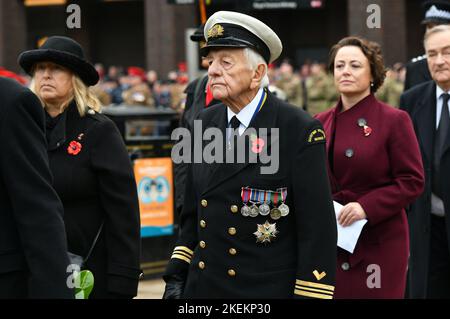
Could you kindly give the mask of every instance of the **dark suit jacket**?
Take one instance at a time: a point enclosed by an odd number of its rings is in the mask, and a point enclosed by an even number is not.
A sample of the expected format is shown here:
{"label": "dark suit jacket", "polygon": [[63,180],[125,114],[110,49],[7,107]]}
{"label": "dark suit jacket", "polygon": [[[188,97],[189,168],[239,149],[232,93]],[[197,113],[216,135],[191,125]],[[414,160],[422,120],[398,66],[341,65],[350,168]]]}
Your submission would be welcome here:
{"label": "dark suit jacket", "polygon": [[[289,105],[268,93],[267,99],[261,110],[250,124],[251,129],[269,128],[267,135],[259,135],[266,142],[264,146],[273,150],[279,145],[279,170],[274,174],[261,174],[262,162],[249,163],[248,159],[245,163],[213,164],[201,163],[191,165],[188,174],[184,206],[180,219],[180,235],[167,269],[165,279],[175,274],[188,278],[183,297],[190,298],[289,298],[298,297],[331,298],[334,288],[334,278],[336,263],[336,223],[326,169],[325,142],[319,123],[297,107]],[[269,216],[245,217],[239,212],[242,206],[241,188],[246,186],[257,189],[275,191],[281,187],[287,187],[287,204],[290,208],[290,214],[275,221]],[[217,104],[200,113],[199,117],[205,130],[213,127],[220,128],[224,136],[227,122],[227,107],[223,104]],[[279,232],[272,243],[257,243],[254,231],[267,221],[275,224]],[[279,138],[271,135],[270,128],[279,128]]]}
{"label": "dark suit jacket", "polygon": [[[194,119],[198,116],[199,113],[205,109],[206,87],[208,80],[208,76],[206,75],[191,82],[185,90],[186,96],[186,100],[185,109],[180,120],[180,126],[189,129],[189,131],[193,132]],[[181,163],[174,165],[175,195],[175,199],[177,214],[181,213],[184,201],[184,196],[186,181],[188,165]],[[208,107],[219,103],[219,101],[213,99],[207,106]]]}
{"label": "dark suit jacket", "polygon": [[63,210],[60,200],[51,186],[52,181],[48,163],[44,130],[44,112],[39,101],[31,91],[18,85],[15,81],[0,77],[0,139],[2,143],[0,158],[0,298],[73,298],[74,294],[67,286],[66,281],[69,275],[66,271],[69,264],[63,220]]}
{"label": "dark suit jacket", "polygon": [[[424,173],[419,148],[412,124],[407,113],[380,102],[371,94],[353,106],[350,110],[343,112],[341,102],[334,108],[317,116],[323,124],[327,137],[327,151],[331,152],[331,141],[334,141],[333,162],[334,169],[329,172],[334,200],[344,205],[350,202],[358,202],[363,208],[367,215],[368,222],[365,226],[353,254],[339,248],[336,293],[337,298],[403,298],[406,280],[406,273],[409,250],[408,226],[405,208],[422,193],[424,182]],[[372,289],[367,286],[368,267],[375,264],[381,267],[381,288]],[[373,131],[366,137],[362,127],[358,126],[358,121],[362,117]],[[348,263],[348,270],[343,264]]]}
{"label": "dark suit jacket", "polygon": [[418,61],[413,62],[409,62],[406,66],[406,73],[404,89],[405,93],[409,89],[419,84],[432,80],[431,75],[428,68],[427,59],[425,58]]}
{"label": "dark suit jacket", "polygon": [[[430,237],[430,213],[431,207],[433,150],[434,136],[436,129],[436,85],[434,81],[430,81],[410,89],[401,96],[400,107],[408,112],[412,119],[421,150],[425,173],[426,180],[424,192],[411,207],[408,216],[410,228],[411,244],[411,253],[409,267],[409,285],[410,297],[415,298],[425,298],[427,290],[427,283]],[[450,147],[449,138],[447,138],[445,149],[440,161],[441,177],[444,207],[450,207]],[[446,218],[447,231],[447,235],[450,236],[450,225],[449,218]],[[449,216],[450,212],[446,210],[446,215]]]}
{"label": "dark suit jacket", "polygon": [[[86,256],[102,221],[105,221],[104,228],[92,253],[85,267],[93,272],[95,281],[92,298],[107,298],[119,295],[136,296],[140,270],[140,219],[135,180],[130,160],[121,136],[114,123],[104,115],[97,113],[80,117],[75,103],[72,102],[61,117],[56,125],[48,135],[48,151],[51,169],[54,176],[54,186],[63,203],[65,214],[64,219],[66,227],[69,251],[82,256]],[[69,154],[69,144],[74,141],[80,143],[81,148],[78,154]]]}

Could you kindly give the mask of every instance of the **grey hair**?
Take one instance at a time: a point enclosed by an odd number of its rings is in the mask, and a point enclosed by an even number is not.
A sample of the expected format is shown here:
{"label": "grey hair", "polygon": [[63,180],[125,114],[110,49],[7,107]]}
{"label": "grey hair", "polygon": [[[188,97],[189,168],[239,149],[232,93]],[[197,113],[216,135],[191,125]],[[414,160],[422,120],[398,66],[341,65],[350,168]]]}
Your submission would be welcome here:
{"label": "grey hair", "polygon": [[443,32],[450,31],[450,25],[442,24],[444,25],[438,25],[432,28],[427,30],[424,36],[424,42],[423,42],[425,49],[426,47],[426,42],[429,38],[431,35]]}
{"label": "grey hair", "polygon": [[245,55],[250,66],[252,70],[256,70],[258,66],[258,65],[263,64],[265,67],[265,73],[261,81],[260,86],[261,88],[268,87],[269,85],[269,80],[267,72],[268,68],[268,66],[266,62],[262,56],[254,50],[250,48],[244,48],[244,55]]}

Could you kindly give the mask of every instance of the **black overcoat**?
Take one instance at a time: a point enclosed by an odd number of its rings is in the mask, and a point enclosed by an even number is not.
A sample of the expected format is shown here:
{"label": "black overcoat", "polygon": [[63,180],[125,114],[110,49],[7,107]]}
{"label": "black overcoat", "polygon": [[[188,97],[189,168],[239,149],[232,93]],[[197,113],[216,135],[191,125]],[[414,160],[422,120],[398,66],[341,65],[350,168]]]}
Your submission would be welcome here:
{"label": "black overcoat", "polygon": [[[94,288],[91,297],[96,298],[105,298],[136,295],[140,270],[140,219],[136,185],[130,160],[122,138],[114,123],[107,117],[91,110],[83,118],[79,115],[76,105],[73,101],[62,114],[53,129],[47,133],[50,167],[54,177],[54,186],[63,203],[69,252],[86,257],[103,220],[104,226],[97,242],[85,266],[93,272],[95,280]],[[69,148],[72,142],[74,149]]]}
{"label": "black overcoat", "polygon": [[[400,108],[406,110],[411,116],[420,146],[425,174],[425,188],[422,194],[411,206],[409,210],[408,217],[410,229],[410,255],[408,279],[410,297],[415,298],[425,298],[427,291],[427,284],[430,238],[430,218],[431,204],[433,161],[433,147],[434,135],[436,131],[436,85],[434,81],[428,81],[409,90],[402,95],[401,99]],[[450,145],[449,140],[447,137],[445,148],[440,161],[441,178],[443,199],[447,217],[450,213],[448,209],[450,206]],[[450,223],[448,218],[446,218],[446,227],[448,236],[450,236]]]}
{"label": "black overcoat", "polygon": [[53,188],[46,150],[44,112],[37,97],[30,91],[11,80],[0,77],[0,139],[2,144],[0,155],[0,298],[73,298],[74,294],[67,286],[67,268],[69,264],[63,218],[63,211],[61,203]]}

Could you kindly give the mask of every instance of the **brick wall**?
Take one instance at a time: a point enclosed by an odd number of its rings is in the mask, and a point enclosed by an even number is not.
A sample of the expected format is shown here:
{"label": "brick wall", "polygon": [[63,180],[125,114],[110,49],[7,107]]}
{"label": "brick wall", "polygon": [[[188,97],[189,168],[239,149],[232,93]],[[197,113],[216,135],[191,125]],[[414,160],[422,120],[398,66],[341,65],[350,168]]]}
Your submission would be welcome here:
{"label": "brick wall", "polygon": [[197,7],[194,5],[169,5],[166,0],[145,0],[145,34],[146,58],[147,68],[156,70],[161,77],[165,77],[169,71],[174,69],[178,62],[185,60],[185,49],[184,34],[186,28],[197,27]]}
{"label": "brick wall", "polygon": [[[348,31],[350,35],[358,35],[379,43],[382,47],[384,59],[386,65],[391,65],[396,62],[405,62],[407,59],[407,42],[406,7],[405,0],[348,0]],[[367,19],[371,13],[367,13],[367,7],[371,4],[378,4],[381,9],[381,28],[370,29],[367,25]]]}
{"label": "brick wall", "polygon": [[16,72],[20,70],[20,68],[17,63],[17,57],[26,47],[26,23],[24,6],[22,1],[16,0],[8,1],[0,1],[0,65],[8,69]]}

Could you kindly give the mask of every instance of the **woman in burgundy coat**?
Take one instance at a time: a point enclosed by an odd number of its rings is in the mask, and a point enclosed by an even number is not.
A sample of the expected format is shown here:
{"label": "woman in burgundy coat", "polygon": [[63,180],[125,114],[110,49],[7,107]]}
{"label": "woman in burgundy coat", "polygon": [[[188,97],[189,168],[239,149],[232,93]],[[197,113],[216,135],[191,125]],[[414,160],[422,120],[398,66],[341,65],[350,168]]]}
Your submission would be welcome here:
{"label": "woman in burgundy coat", "polygon": [[327,137],[327,148],[329,163],[329,174],[334,200],[344,205],[338,216],[338,223],[343,226],[348,226],[361,219],[367,219],[368,223],[364,227],[353,254],[338,248],[335,298],[403,298],[405,286],[409,248],[408,226],[405,208],[421,194],[424,184],[424,173],[419,148],[412,124],[406,112],[401,111],[378,101],[373,95],[382,84],[385,76],[382,56],[378,45],[360,38],[350,37],[343,39],[333,47],[330,53],[330,70],[334,73],[335,84],[342,97],[334,108],[317,116],[322,123]]}

